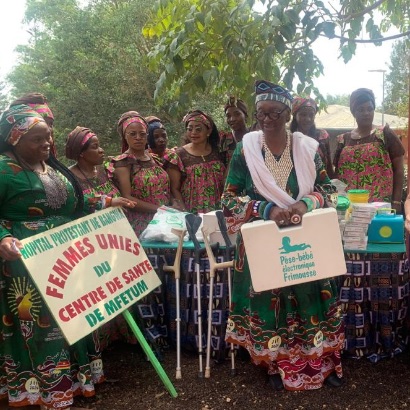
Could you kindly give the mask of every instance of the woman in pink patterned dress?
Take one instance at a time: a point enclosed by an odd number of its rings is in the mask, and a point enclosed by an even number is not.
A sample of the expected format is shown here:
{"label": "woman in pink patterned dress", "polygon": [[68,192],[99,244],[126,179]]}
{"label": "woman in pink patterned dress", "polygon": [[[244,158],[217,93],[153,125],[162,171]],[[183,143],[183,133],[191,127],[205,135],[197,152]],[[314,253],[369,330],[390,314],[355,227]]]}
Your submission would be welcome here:
{"label": "woman in pink patterned dress", "polygon": [[138,112],[130,111],[123,114],[120,118],[117,125],[117,129],[122,139],[122,154],[111,159],[110,163],[107,168],[110,179],[112,179],[119,189],[122,196],[135,202],[137,206],[131,211],[127,212],[127,217],[137,236],[139,236],[151,220],[159,207],[163,205],[168,205],[170,201],[170,188],[168,175],[157,161],[146,151],[148,123]]}
{"label": "woman in pink patterned dress", "polygon": [[317,111],[317,104],[312,98],[294,97],[293,101],[292,112],[293,117],[290,126],[291,133],[298,131],[316,140],[319,144],[318,151],[323,162],[329,178],[333,178],[334,174],[333,165],[332,165],[329,139],[329,135],[325,129],[317,129],[315,125],[315,118]]}
{"label": "woman in pink patterned dress", "polygon": [[350,99],[350,109],[357,122],[357,128],[350,132],[337,136],[338,143],[334,159],[336,177],[347,184],[347,189],[367,189],[370,193],[369,202],[380,201],[390,202],[397,213],[402,213],[402,199],[404,172],[403,160],[404,150],[400,140],[388,125],[381,127],[373,125],[375,105],[375,97],[371,90],[364,88],[359,88],[352,93]]}
{"label": "woman in pink patterned dress", "polygon": [[218,131],[211,117],[201,111],[197,110],[188,113],[183,119],[186,129],[186,137],[190,142],[172,152],[165,155],[164,167],[169,174],[174,207],[181,210],[196,213],[206,213],[221,208],[221,196],[223,191],[225,167],[218,149],[218,142],[219,136]]}
{"label": "woman in pink patterned dress", "polygon": [[[117,130],[122,140],[122,154],[111,159],[107,169],[109,178],[117,185],[122,196],[135,202],[135,208],[127,212],[127,217],[137,236],[139,236],[149,223],[160,206],[170,204],[170,190],[168,174],[164,171],[161,165],[146,149],[147,145],[148,125],[145,119],[136,111],[130,111],[121,115],[117,125]],[[144,330],[145,337],[150,341],[158,356],[160,357],[162,348],[167,347],[167,330],[164,303],[164,286],[160,285],[157,289],[138,301],[131,309],[137,321]],[[153,266],[157,266],[158,255],[156,251],[151,249],[145,250]],[[164,273],[157,269],[160,279],[164,283]]]}

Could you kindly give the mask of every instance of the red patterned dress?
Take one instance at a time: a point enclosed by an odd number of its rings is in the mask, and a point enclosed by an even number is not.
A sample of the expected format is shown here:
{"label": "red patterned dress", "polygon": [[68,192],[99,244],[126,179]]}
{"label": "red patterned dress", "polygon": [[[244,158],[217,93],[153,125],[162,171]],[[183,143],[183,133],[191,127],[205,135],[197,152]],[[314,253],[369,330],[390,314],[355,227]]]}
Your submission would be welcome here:
{"label": "red patterned dress", "polygon": [[[115,181],[114,172],[115,168],[124,167],[130,167],[131,171],[131,186],[132,190],[131,195],[137,199],[157,205],[168,205],[170,201],[170,190],[168,174],[163,169],[160,164],[150,155],[150,159],[146,161],[139,160],[130,154],[125,153],[111,159],[107,169],[109,178]],[[153,218],[154,214],[145,212],[137,212],[132,210],[126,212],[128,219],[134,230],[138,237]]]}
{"label": "red patterned dress", "polygon": [[181,193],[185,204],[189,212],[196,213],[206,213],[214,210],[221,209],[221,197],[223,190],[224,182],[225,166],[221,159],[218,150],[214,148],[210,154],[205,156],[197,156],[191,155],[184,147],[179,147],[174,152],[166,154],[164,167],[175,167],[181,172],[182,176]]}
{"label": "red patterned dress", "polygon": [[374,128],[369,136],[358,139],[353,139],[350,132],[340,135],[336,138],[338,143],[334,159],[335,170],[338,178],[342,181],[347,184],[347,190],[352,189],[365,189],[369,190],[370,194],[369,202],[380,201],[391,201],[393,185],[393,175],[392,160],[397,157],[404,155],[404,149],[399,139],[388,126]]}

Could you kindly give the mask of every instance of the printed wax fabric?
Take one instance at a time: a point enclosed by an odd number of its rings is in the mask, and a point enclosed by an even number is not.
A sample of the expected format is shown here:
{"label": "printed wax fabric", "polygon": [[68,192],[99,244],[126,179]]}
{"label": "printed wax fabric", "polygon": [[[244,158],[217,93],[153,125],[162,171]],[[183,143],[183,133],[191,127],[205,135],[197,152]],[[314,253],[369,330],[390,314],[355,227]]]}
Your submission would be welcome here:
{"label": "printed wax fabric", "polygon": [[[97,343],[96,347],[99,352],[101,352],[107,348],[113,341],[122,340],[128,343],[138,343],[135,337],[132,333],[122,315],[118,315],[113,319],[106,323],[94,331],[94,339]],[[111,183],[103,167],[97,167],[97,174],[94,178],[76,177],[83,191],[83,194],[91,203],[93,198],[97,198],[101,195],[106,195],[112,197],[119,197],[120,195],[118,188]],[[94,206],[90,205],[89,212],[90,213],[96,210]]]}
{"label": "printed wax fabric", "polygon": [[[129,167],[131,172],[130,180],[132,190],[131,195],[137,199],[158,205],[168,205],[170,200],[170,194],[169,179],[167,174],[158,163],[150,155],[150,159],[146,161],[142,161],[129,154],[123,154],[113,158],[107,168],[107,173],[110,179],[115,182],[114,171],[115,167]],[[158,268],[157,253],[154,249],[147,248],[145,251],[162,283],[159,287],[149,294],[141,299],[130,309],[133,314],[135,319],[143,331],[146,338],[150,343],[158,358],[161,358],[162,350],[168,347],[168,337],[165,314],[165,294],[164,275]],[[135,232],[138,237],[147,226],[154,216],[154,213],[148,213],[138,212],[131,210],[125,210],[128,219]]]}
{"label": "printed wax fabric", "polygon": [[[169,179],[167,173],[162,169],[161,165],[150,156],[150,160],[144,161],[140,160],[129,154],[124,153],[116,157],[112,158],[107,168],[107,173],[110,178],[115,184],[114,169],[121,167],[129,167],[130,171],[131,195],[137,199],[160,206],[169,204],[170,200],[170,194]],[[126,210],[125,212],[130,223],[138,237],[147,226],[154,216],[154,213],[140,212],[132,210]]]}
{"label": "printed wax fabric", "polygon": [[383,128],[379,127],[374,129],[369,136],[359,139],[352,138],[350,132],[338,136],[337,139],[338,144],[336,150],[334,160],[335,169],[338,179],[347,184],[346,190],[355,189],[368,189],[370,194],[369,202],[380,201],[390,202],[391,200],[393,185],[393,175],[392,160],[397,157],[404,155],[404,149],[398,137],[387,127]]}
{"label": "printed wax fabric", "polygon": [[[256,220],[252,213],[256,201],[266,201],[256,190],[244,157],[242,143],[239,142],[232,158],[223,197],[224,212],[230,233],[238,232],[238,237],[236,251],[232,301],[226,336],[226,342],[237,344],[247,349],[254,364],[266,367],[269,375],[279,373],[287,390],[310,390],[320,388],[328,375],[334,371],[340,378],[342,374],[340,355],[344,342],[344,335],[341,311],[337,300],[338,290],[333,278],[261,292],[253,290],[246,252],[240,230],[242,224]],[[318,153],[315,157],[317,174],[315,185],[330,182]],[[298,186],[294,167],[288,179],[287,192],[295,199],[298,194]]]}
{"label": "printed wax fabric", "polygon": [[[200,270],[200,292],[198,292],[196,266],[193,251],[183,251],[181,259],[181,277],[179,283],[180,294],[181,344],[182,349],[189,351],[197,351],[198,347],[198,294],[201,295],[202,329],[202,343],[203,351],[206,351],[207,341],[208,314],[210,289],[209,266],[209,260],[205,251],[201,254],[199,272]],[[227,346],[224,340],[229,309],[227,270],[219,270],[215,273],[212,308],[211,355],[214,361],[222,361],[226,358]],[[166,314],[169,331],[169,340],[175,346],[177,338],[176,325],[176,281],[174,275],[166,272],[163,276],[166,282],[166,291],[167,297]],[[176,252],[165,252],[156,258],[162,265],[165,260],[168,265],[173,265]],[[217,263],[224,261],[223,252],[216,252]],[[155,259],[150,259],[153,264]]]}
{"label": "printed wax fabric", "polygon": [[[43,404],[49,407],[59,408],[71,406],[75,395],[91,396],[95,394],[94,384],[104,380],[102,363],[91,334],[70,347],[66,341],[21,260],[11,262],[0,260],[0,315],[3,319],[0,323],[0,332],[3,339],[0,344],[0,398],[8,397],[9,404],[14,407]],[[71,221],[76,205],[76,199],[72,185],[59,173],[68,191],[67,201],[58,209],[51,209],[47,203],[47,197],[43,186],[36,173],[23,170],[17,162],[5,155],[0,156],[0,239],[10,234],[19,239],[24,239]]]}
{"label": "printed wax fabric", "polygon": [[[182,177],[182,184],[181,191],[183,199],[188,211],[194,213],[204,213],[221,209],[221,197],[223,189],[225,166],[217,149],[214,149],[208,156],[194,156],[190,154],[183,148],[179,148],[171,155],[166,156],[165,167],[175,167],[181,171]],[[198,294],[201,294],[202,328],[202,346],[205,351],[206,342],[210,279],[209,274],[209,261],[205,251],[201,256],[200,269],[200,278],[201,288],[199,292],[197,286],[197,276],[195,263],[194,252],[186,250],[182,254],[180,287],[181,303],[181,347],[187,350],[197,350],[198,344]],[[226,352],[224,342],[228,305],[228,297],[226,272],[217,272],[214,282],[214,287],[211,346],[214,360],[224,360]],[[176,328],[175,324],[176,310],[175,278],[167,274],[167,297],[169,313],[170,334],[172,342],[176,340]],[[216,252],[216,256],[220,262],[223,257],[221,252]]]}
{"label": "printed wax fabric", "polygon": [[327,131],[323,129],[318,129],[320,130],[317,130],[315,139],[319,142],[318,152],[324,164],[326,170],[331,169],[332,165],[332,163],[328,164],[328,159],[331,158],[329,140],[329,135]]}
{"label": "printed wax fabric", "polygon": [[217,149],[213,149],[209,155],[203,156],[197,156],[191,155],[185,148],[179,147],[174,152],[165,156],[165,161],[164,168],[173,167],[179,170],[182,174],[181,193],[186,207],[189,212],[196,213],[205,213],[222,208],[220,200],[223,190],[225,167]]}
{"label": "printed wax fabric", "polygon": [[371,361],[375,363],[384,358],[389,358],[404,351],[409,341],[408,307],[409,299],[409,271],[405,253],[345,253],[347,268],[347,274],[341,278],[340,299],[344,318],[346,339],[345,356],[356,358],[366,357]]}

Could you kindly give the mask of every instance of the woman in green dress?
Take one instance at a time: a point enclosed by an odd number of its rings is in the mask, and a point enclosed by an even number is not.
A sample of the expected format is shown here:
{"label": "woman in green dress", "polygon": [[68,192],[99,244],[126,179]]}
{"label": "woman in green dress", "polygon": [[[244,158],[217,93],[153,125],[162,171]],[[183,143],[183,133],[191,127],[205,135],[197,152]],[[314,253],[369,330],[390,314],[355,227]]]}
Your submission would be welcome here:
{"label": "woman in green dress", "polygon": [[255,292],[252,286],[249,267],[240,228],[245,223],[258,219],[273,220],[281,227],[300,221],[305,213],[324,205],[324,199],[320,193],[314,191],[314,186],[329,184],[329,180],[317,150],[318,142],[297,132],[287,133],[286,124],[290,119],[292,98],[288,91],[279,86],[266,81],[257,81],[256,86],[256,116],[261,130],[248,133],[237,146],[232,158],[222,199],[226,220],[231,233],[238,233],[231,311],[228,322],[226,342],[240,345],[247,349],[254,364],[265,366],[268,370],[270,384],[277,390],[308,390],[320,388],[326,379],[329,385],[336,387],[341,385],[342,370],[340,356],[344,340],[341,314],[337,301],[337,289],[333,278],[262,292]]}
{"label": "woman in green dress", "polygon": [[84,201],[82,191],[72,174],[50,154],[51,140],[49,128],[41,115],[27,105],[16,105],[5,111],[0,118],[0,319],[0,399],[7,398],[11,407],[40,406],[45,409],[52,408],[68,409],[72,405],[74,396],[81,394],[87,397],[95,394],[94,384],[104,379],[101,359],[88,350],[86,337],[71,346],[69,346],[34,284],[20,258],[21,240],[69,222],[82,215],[89,205]]}
{"label": "woman in green dress", "polygon": [[[134,202],[121,197],[118,188],[109,180],[103,165],[104,159],[104,151],[100,144],[98,136],[90,129],[85,127],[78,126],[70,132],[66,140],[65,151],[66,158],[76,162],[69,169],[75,176],[82,189],[83,194],[91,204],[88,209],[89,213],[95,212],[95,207],[102,201],[111,202],[111,206],[123,206],[130,209],[134,208]],[[98,352],[102,352],[112,343],[117,340],[124,340],[129,343],[137,343],[136,338],[129,329],[123,315],[119,315],[93,332],[94,340],[94,344]]]}

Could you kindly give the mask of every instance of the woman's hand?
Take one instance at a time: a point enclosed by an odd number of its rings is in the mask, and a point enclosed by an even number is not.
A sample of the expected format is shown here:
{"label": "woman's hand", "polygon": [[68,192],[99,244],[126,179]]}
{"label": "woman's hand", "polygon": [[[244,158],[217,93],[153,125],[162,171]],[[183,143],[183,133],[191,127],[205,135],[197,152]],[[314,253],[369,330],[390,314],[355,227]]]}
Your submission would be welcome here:
{"label": "woman's hand", "polygon": [[269,214],[269,219],[273,221],[279,226],[285,226],[290,224],[291,213],[290,212],[288,208],[281,208],[277,206],[273,206]]}
{"label": "woman's hand", "polygon": [[23,246],[19,240],[13,237],[4,237],[0,242],[0,257],[4,260],[11,261],[19,259],[21,256],[21,252],[18,250],[23,248]]}
{"label": "woman's hand", "polygon": [[395,210],[397,215],[401,215],[402,213],[402,203],[398,201],[392,201],[392,205],[391,208]]}
{"label": "woman's hand", "polygon": [[187,210],[183,201],[175,198],[172,199],[171,207],[178,210],[182,212],[187,212]]}
{"label": "woman's hand", "polygon": [[120,197],[114,197],[116,198],[112,198],[111,205],[112,207],[117,206],[129,208],[134,208],[136,205],[137,204],[133,201],[126,198]]}
{"label": "woman's hand", "polygon": [[306,212],[307,214],[307,208],[306,204],[302,201],[299,201],[294,204],[288,207],[288,209],[291,213],[293,215],[299,215],[301,218]]}
{"label": "woman's hand", "polygon": [[[272,207],[269,215],[269,219],[277,223],[278,226],[287,226],[287,225],[300,223],[302,217],[307,211],[306,204],[302,201],[300,201],[292,205],[287,208],[281,208],[276,206]],[[296,218],[297,222],[295,222],[295,218],[291,218],[295,215],[297,215],[301,218]]]}

